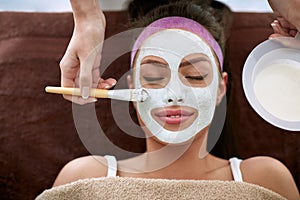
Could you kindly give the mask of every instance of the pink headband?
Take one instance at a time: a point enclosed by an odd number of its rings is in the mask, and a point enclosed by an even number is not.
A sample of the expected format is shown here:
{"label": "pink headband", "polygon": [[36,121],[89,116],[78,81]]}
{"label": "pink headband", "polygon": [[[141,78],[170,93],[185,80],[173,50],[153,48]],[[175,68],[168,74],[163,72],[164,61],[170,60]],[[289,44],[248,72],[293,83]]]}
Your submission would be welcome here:
{"label": "pink headband", "polygon": [[203,26],[197,22],[193,20],[187,18],[175,16],[171,16],[173,17],[168,17],[162,18],[153,22],[143,30],[143,31],[139,36],[135,42],[131,53],[131,68],[133,65],[134,58],[136,54],[143,41],[153,34],[159,31],[166,29],[181,29],[186,30],[192,32],[196,34],[206,41],[208,44],[214,51],[219,61],[221,72],[223,68],[223,56],[221,48],[217,42],[207,29]]}

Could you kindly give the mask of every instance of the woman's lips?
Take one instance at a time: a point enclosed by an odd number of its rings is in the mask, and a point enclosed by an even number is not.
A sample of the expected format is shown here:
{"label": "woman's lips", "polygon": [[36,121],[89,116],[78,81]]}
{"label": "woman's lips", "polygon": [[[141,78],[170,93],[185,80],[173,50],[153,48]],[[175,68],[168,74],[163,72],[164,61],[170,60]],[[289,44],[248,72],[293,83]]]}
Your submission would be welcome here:
{"label": "woman's lips", "polygon": [[175,110],[169,109],[167,110],[163,110],[155,113],[155,117],[156,116],[163,122],[167,124],[180,124],[184,122],[190,118],[194,113],[186,110]]}

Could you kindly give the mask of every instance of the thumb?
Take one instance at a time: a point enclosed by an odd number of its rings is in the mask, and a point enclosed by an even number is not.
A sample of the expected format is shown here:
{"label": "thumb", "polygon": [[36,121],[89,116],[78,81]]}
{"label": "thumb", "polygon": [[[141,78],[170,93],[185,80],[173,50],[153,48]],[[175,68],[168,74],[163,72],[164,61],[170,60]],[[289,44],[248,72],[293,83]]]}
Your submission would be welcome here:
{"label": "thumb", "polygon": [[300,49],[300,40],[293,37],[280,37],[276,36],[278,37],[271,37],[270,39],[275,42],[279,43],[285,47],[290,48],[296,49]]}
{"label": "thumb", "polygon": [[90,94],[90,90],[93,85],[94,82],[98,84],[99,75],[99,71],[98,67],[100,64],[101,53],[99,50],[100,45],[96,47],[88,54],[89,55],[83,57],[79,57],[80,61],[80,67],[79,82],[79,86],[81,90],[81,94],[83,99],[87,99],[88,98]]}
{"label": "thumb", "polygon": [[83,99],[88,99],[88,98],[90,95],[90,90],[92,86],[93,78],[92,76],[93,62],[90,61],[90,59],[88,59],[84,61],[86,62],[81,63],[80,66],[79,82],[79,86],[81,91],[81,95]]}

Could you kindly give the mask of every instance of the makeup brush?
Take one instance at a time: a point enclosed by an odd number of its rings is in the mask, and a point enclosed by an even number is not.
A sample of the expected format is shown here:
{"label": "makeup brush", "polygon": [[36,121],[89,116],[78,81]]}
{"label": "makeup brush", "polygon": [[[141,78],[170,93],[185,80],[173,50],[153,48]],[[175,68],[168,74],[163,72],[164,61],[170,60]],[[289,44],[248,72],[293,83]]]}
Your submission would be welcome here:
{"label": "makeup brush", "polygon": [[[89,97],[102,98],[108,98],[117,100],[138,102],[142,102],[146,101],[149,96],[148,92],[144,89],[124,89],[112,90],[96,89],[92,89],[91,88]],[[76,88],[62,87],[47,86],[44,90],[48,93],[63,94],[77,96],[81,96],[80,88]]]}

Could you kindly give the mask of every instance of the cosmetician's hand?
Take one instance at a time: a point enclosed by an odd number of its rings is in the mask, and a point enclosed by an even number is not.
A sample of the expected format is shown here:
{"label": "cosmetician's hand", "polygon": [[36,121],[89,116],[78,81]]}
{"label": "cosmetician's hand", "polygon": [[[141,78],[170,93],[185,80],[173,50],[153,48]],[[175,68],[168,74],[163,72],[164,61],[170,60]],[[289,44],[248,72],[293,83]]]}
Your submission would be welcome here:
{"label": "cosmetician's hand", "polygon": [[283,0],[268,0],[270,5],[272,8],[277,19],[271,24],[275,33],[270,36],[271,38],[285,36],[290,36],[294,37],[300,28],[300,11],[299,13],[300,5],[300,1],[298,0],[289,0],[288,2]]}
{"label": "cosmetician's hand", "polygon": [[83,104],[97,101],[95,98],[88,97],[89,95],[90,88],[108,89],[112,87],[116,84],[116,80],[111,78],[106,80],[101,79],[100,76],[99,67],[101,58],[102,46],[104,38],[106,22],[104,15],[98,4],[98,0],[88,0],[83,2],[82,0],[71,0],[75,25],[72,37],[67,49],[60,63],[61,75],[61,87],[80,87],[81,91],[82,97],[79,97],[64,95],[64,98],[79,104]]}

